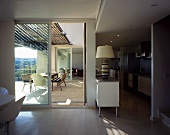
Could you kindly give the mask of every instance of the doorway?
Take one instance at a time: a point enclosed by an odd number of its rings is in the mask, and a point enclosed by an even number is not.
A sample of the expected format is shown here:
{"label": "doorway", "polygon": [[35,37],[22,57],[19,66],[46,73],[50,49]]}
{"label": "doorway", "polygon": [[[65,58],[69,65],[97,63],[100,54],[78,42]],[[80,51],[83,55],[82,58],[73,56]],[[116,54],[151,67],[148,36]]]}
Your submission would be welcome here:
{"label": "doorway", "polygon": [[[63,83],[62,86],[61,84],[62,90],[55,84],[53,86],[53,90],[51,94],[52,106],[52,107],[79,106],[83,106],[85,101],[84,98],[84,62],[83,58],[84,54],[84,23],[58,23],[54,25],[57,26],[59,25],[60,31],[57,35],[59,38],[59,35],[63,36],[63,33],[68,42],[67,44],[60,44],[56,44],[52,45],[52,51],[51,62],[52,60],[51,66],[52,74],[53,74],[57,73],[59,78],[61,78],[62,74],[66,73],[66,77],[65,81],[66,83],[66,87]],[[51,36],[54,38],[56,34]]]}

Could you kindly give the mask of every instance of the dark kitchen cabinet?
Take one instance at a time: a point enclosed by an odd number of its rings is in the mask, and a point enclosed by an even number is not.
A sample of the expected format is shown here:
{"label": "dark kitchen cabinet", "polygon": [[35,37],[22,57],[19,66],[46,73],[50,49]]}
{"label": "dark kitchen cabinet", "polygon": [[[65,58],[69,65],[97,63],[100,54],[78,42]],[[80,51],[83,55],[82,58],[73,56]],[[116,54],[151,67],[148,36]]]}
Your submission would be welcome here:
{"label": "dark kitchen cabinet", "polygon": [[149,41],[145,41],[141,42],[141,56],[143,56],[147,58],[148,57],[150,57],[151,53],[151,42]]}
{"label": "dark kitchen cabinet", "polygon": [[130,73],[133,74],[138,74],[140,70],[140,59],[137,59],[135,53],[128,53],[124,55],[124,72],[125,70],[124,78],[124,82],[125,88],[130,90],[131,89],[135,90],[136,88],[136,82],[133,81],[137,80],[133,78],[135,77],[136,79],[136,76],[131,76]]}
{"label": "dark kitchen cabinet", "polygon": [[138,87],[138,75],[136,74],[129,73],[128,76],[128,84],[127,89],[137,93]]}
{"label": "dark kitchen cabinet", "polygon": [[128,53],[124,55],[124,69],[125,67],[124,71],[130,73],[139,73],[140,69],[140,60],[138,59],[136,59],[136,57],[135,53]]}

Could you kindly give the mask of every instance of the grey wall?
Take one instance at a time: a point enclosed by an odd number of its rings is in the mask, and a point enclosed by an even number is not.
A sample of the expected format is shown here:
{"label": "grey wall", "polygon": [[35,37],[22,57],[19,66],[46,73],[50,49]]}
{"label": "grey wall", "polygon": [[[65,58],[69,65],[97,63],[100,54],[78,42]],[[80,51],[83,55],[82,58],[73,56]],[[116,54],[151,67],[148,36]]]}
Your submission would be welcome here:
{"label": "grey wall", "polygon": [[0,21],[0,87],[4,87],[8,89],[10,94],[14,94],[15,93],[15,89],[14,70],[14,60],[15,62],[14,55],[14,22],[12,21]]}
{"label": "grey wall", "polygon": [[170,60],[169,62],[170,58],[170,16],[167,17],[152,25],[152,51],[153,55],[152,60],[152,100],[151,117],[158,117],[158,110],[161,108],[169,108],[170,110]]}
{"label": "grey wall", "polygon": [[83,68],[83,53],[79,54],[72,54],[72,68],[84,69]]}

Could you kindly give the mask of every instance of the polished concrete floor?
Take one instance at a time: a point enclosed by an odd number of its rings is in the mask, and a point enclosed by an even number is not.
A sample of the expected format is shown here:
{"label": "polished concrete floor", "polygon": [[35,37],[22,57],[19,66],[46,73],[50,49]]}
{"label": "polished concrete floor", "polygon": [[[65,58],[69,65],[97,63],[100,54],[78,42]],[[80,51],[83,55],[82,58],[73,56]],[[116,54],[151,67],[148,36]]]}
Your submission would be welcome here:
{"label": "polished concrete floor", "polygon": [[[89,109],[85,108],[79,109],[39,109],[31,111],[22,111],[16,119],[10,125],[10,134],[13,135],[170,135],[170,129],[159,121],[155,122],[151,122],[149,116],[150,118],[150,99],[144,96],[130,92],[125,90],[121,90],[121,99],[119,111],[119,117],[115,117],[115,108],[103,108],[101,111],[101,117],[98,116],[98,109]],[[4,127],[0,127],[0,135],[5,135],[4,131]]]}

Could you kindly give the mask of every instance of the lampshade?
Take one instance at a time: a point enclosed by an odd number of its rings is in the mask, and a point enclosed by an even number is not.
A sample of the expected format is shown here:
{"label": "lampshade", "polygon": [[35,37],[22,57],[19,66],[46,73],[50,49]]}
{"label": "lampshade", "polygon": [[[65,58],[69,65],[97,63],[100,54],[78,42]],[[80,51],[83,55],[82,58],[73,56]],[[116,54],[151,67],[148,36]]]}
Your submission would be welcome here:
{"label": "lampshade", "polygon": [[108,79],[109,75],[109,65],[107,61],[107,58],[114,58],[115,56],[113,52],[112,46],[111,46],[105,45],[107,46],[98,46],[97,49],[96,58],[103,58],[102,68],[101,73],[103,79]]}
{"label": "lampshade", "polygon": [[112,46],[105,45],[107,46],[98,46],[97,49],[96,58],[114,58],[115,56],[113,51]]}

